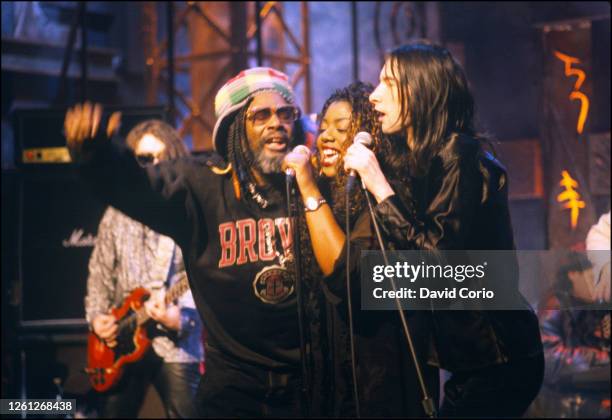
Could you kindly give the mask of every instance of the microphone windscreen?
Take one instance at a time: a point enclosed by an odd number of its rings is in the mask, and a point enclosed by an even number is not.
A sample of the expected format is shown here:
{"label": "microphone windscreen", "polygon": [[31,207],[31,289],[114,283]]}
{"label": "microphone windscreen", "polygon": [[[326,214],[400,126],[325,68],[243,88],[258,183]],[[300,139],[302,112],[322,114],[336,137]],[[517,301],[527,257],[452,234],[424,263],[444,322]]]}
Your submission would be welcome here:
{"label": "microphone windscreen", "polygon": [[307,146],[303,145],[297,145],[293,150],[294,153],[298,153],[308,156],[312,155],[310,150]]}
{"label": "microphone windscreen", "polygon": [[355,143],[359,143],[367,147],[371,146],[373,142],[372,136],[369,133],[362,131],[356,134],[353,141]]}

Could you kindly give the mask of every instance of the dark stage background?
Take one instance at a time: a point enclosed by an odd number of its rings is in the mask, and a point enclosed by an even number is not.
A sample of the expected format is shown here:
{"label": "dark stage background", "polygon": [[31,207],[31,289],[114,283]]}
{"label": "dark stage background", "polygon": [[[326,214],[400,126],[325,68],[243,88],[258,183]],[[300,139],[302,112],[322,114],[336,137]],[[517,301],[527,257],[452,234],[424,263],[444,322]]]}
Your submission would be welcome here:
{"label": "dark stage background", "polygon": [[[79,183],[65,163],[22,163],[22,152],[27,149],[62,146],[61,130],[64,107],[86,98],[122,109],[129,108],[135,122],[146,115],[167,116],[178,128],[193,152],[210,150],[214,95],[223,82],[245,67],[260,63],[279,68],[291,74],[304,111],[315,114],[332,91],[357,78],[376,84],[384,50],[412,38],[428,38],[447,46],[464,66],[476,98],[480,128],[493,136],[500,159],[509,170],[511,209],[518,249],[583,248],[587,230],[610,206],[610,6],[608,2],[282,2],[260,2],[261,32],[256,32],[255,2],[173,2],[97,2],[2,2],[2,398],[23,396],[52,398],[60,391],[88,403],[91,393],[84,372],[86,326],[83,317],[86,263],[103,207]],[[586,203],[573,227],[565,203],[557,200],[563,170],[578,182],[579,199]],[[565,62],[554,52],[560,52],[579,61],[572,66],[585,74],[584,84],[576,88],[576,79],[563,73]],[[590,105],[582,129],[578,130],[581,102],[568,98],[575,91],[587,96]],[[149,417],[160,414],[153,397],[140,414]],[[31,130],[42,125],[55,128]]]}

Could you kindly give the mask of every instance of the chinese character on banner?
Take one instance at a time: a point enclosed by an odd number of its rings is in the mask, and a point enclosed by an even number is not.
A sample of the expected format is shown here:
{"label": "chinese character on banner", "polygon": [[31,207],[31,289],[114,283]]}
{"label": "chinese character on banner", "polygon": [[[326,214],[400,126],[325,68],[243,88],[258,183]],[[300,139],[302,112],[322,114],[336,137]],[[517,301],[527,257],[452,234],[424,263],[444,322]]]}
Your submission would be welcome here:
{"label": "chinese character on banner", "polygon": [[596,79],[592,75],[592,26],[590,20],[581,20],[570,23],[553,23],[542,26],[542,47],[543,63],[541,109],[539,116],[539,126],[543,152],[544,186],[546,194],[548,248],[553,249],[569,249],[583,246],[588,231],[596,220],[596,204],[593,200],[590,173],[594,163],[589,155],[591,130],[596,117],[600,114],[599,107],[593,106],[593,84]]}
{"label": "chinese character on banner", "polygon": [[586,75],[584,71],[576,68],[572,68],[572,64],[581,64],[579,59],[562,53],[558,51],[553,51],[556,57],[565,63],[565,76],[576,76],[577,78],[574,85],[574,89],[569,96],[570,100],[580,100],[581,106],[576,129],[578,134],[582,134],[588,113],[589,109],[589,99],[584,93],[579,91],[586,78]]}
{"label": "chinese character on banner", "polygon": [[562,178],[559,185],[566,189],[556,197],[559,203],[565,202],[563,207],[570,210],[570,218],[572,230],[574,230],[578,224],[578,220],[580,209],[586,208],[586,203],[582,201],[579,192],[574,189],[579,187],[578,182],[571,177],[568,171],[564,170],[562,172]]}

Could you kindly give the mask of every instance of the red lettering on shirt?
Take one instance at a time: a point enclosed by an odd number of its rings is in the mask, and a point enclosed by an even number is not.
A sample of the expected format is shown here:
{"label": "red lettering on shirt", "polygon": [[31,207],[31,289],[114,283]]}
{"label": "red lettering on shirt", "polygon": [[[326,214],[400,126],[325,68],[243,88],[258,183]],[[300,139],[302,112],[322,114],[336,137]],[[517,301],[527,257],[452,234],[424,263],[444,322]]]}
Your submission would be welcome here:
{"label": "red lettering on shirt", "polygon": [[[239,247],[239,255],[236,264],[238,265],[245,264],[247,261],[251,262],[255,262],[258,260],[258,256],[255,250],[255,245],[257,238],[256,220],[252,219],[244,219],[236,222],[236,226],[238,231]],[[248,261],[247,259],[247,252],[248,254]],[[247,229],[249,233],[247,234]]]}
{"label": "red lettering on shirt", "polygon": [[233,265],[235,264],[236,256],[236,235],[234,222],[227,222],[219,225],[219,232],[221,248],[221,258],[218,265],[219,268],[222,268]]}
{"label": "red lettering on shirt", "polygon": [[[292,233],[292,221],[287,217],[273,219],[267,218],[256,220],[252,218],[226,222],[219,225],[219,230],[221,253],[218,267],[223,268],[235,265],[240,265],[262,261],[274,261],[279,254],[286,256],[291,253],[291,248],[293,240]],[[277,250],[276,232],[277,228],[280,235],[283,250]]]}

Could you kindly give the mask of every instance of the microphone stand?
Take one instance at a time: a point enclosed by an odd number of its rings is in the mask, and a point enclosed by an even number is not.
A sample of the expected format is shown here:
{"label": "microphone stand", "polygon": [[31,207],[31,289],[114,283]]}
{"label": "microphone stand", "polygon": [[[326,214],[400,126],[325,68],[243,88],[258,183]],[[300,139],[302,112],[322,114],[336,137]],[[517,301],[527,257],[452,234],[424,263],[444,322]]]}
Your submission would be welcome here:
{"label": "microphone stand", "polygon": [[[404,334],[407,340],[409,349],[415,368],[423,397],[422,404],[424,411],[429,418],[436,418],[437,416],[434,402],[429,393],[423,378],[421,367],[415,350],[412,338],[406,318],[396,293],[395,301],[402,325]],[[388,267],[389,264],[379,227],[375,217],[371,200],[367,190],[362,181],[362,186],[367,203],[370,216],[385,263]],[[350,237],[348,218],[348,214],[349,208],[348,203],[348,199],[350,192],[347,187],[346,198],[347,196],[347,249],[348,251],[348,241]],[[398,291],[397,290],[393,277],[389,278],[394,291]]]}
{"label": "microphone stand", "polygon": [[[309,393],[309,379],[306,358],[306,344],[304,322],[304,314],[303,295],[301,273],[301,256],[299,226],[299,197],[296,189],[293,185],[293,177],[290,173],[286,173],[286,182],[287,214],[290,219],[292,228],[295,274],[296,284],[295,288],[296,292],[300,349],[301,371],[301,397],[302,413],[304,417],[309,417],[310,408]],[[296,197],[295,202],[292,202],[292,197]]]}

